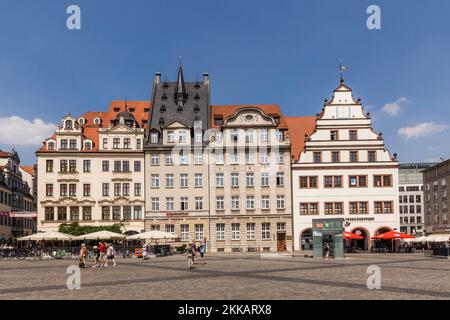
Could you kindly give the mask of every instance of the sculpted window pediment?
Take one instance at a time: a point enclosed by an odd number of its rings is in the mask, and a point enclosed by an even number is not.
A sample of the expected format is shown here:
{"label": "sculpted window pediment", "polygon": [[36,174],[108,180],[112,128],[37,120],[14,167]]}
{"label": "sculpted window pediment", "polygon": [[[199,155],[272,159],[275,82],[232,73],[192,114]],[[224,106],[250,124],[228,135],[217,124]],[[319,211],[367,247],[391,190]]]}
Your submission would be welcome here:
{"label": "sculpted window pediment", "polygon": [[227,119],[224,125],[227,126],[276,126],[275,122],[273,118],[267,115],[263,114],[261,110],[255,109],[243,109],[245,110],[240,110],[235,114]]}

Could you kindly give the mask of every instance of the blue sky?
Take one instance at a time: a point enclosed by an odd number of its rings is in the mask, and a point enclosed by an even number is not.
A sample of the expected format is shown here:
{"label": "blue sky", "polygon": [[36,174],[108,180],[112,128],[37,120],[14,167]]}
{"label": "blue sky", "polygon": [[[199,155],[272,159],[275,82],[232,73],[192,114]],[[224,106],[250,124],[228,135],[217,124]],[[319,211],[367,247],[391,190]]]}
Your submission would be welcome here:
{"label": "blue sky", "polygon": [[[338,65],[341,59],[348,69],[345,74],[346,82],[374,115],[374,129],[383,132],[388,149],[399,154],[401,162],[436,160],[450,157],[450,112],[448,95],[450,91],[450,23],[448,17],[450,2],[445,0],[424,1],[377,1],[351,0],[331,1],[198,0],[194,1],[104,0],[18,0],[12,1],[0,0],[0,148],[8,150],[14,144],[19,151],[24,165],[35,161],[34,152],[45,134],[69,111],[76,115],[95,110],[106,110],[110,101],[116,99],[145,100],[149,98],[154,72],[159,71],[170,80],[176,77],[178,55],[182,56],[186,79],[200,79],[203,71],[209,72],[212,82],[212,104],[245,104],[278,103],[287,115],[313,115],[320,111],[323,101],[338,84]],[[69,31],[66,27],[66,9],[72,3],[81,7],[82,30]],[[368,30],[366,26],[367,8],[371,3],[381,7],[381,30]]]}

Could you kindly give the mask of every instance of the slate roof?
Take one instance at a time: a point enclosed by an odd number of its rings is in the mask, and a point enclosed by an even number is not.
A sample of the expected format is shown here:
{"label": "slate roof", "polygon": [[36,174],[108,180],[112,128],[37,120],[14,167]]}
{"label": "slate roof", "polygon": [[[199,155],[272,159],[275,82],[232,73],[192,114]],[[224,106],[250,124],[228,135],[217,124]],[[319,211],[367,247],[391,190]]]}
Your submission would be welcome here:
{"label": "slate roof", "polygon": [[[148,129],[147,134],[147,140],[145,146],[150,147],[161,146],[162,136],[158,144],[150,144],[148,140],[150,131],[155,130],[162,132],[162,128],[168,124],[175,121],[179,121],[194,128],[194,121],[201,121],[203,132],[209,129],[210,97],[209,82],[185,82],[183,75],[182,66],[180,65],[176,82],[155,81],[151,98],[152,108],[150,112]],[[177,99],[176,98],[182,96],[184,102],[182,107],[178,106]]]}

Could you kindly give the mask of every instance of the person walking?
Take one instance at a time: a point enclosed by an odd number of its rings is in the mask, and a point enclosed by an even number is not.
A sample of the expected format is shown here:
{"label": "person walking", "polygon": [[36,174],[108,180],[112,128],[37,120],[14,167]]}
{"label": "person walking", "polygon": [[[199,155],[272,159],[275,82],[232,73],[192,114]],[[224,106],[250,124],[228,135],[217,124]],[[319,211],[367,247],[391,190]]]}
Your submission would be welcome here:
{"label": "person walking", "polygon": [[114,256],[115,252],[113,247],[111,243],[108,244],[107,253],[107,261],[105,265],[106,266],[110,265],[109,264],[109,261],[112,261],[113,263],[113,267],[114,267],[118,264],[116,264]]}
{"label": "person walking", "polygon": [[86,261],[87,249],[85,243],[81,244],[79,256],[79,267],[81,268],[85,268],[86,266]]}
{"label": "person walking", "polygon": [[93,249],[94,253],[95,263],[93,266],[95,268],[100,266],[100,251],[98,247],[96,246],[94,246]]}
{"label": "person walking", "polygon": [[323,249],[324,253],[324,257],[327,259],[328,259],[330,250],[329,244],[327,243],[326,242]]}
{"label": "person walking", "polygon": [[206,238],[204,238],[201,242],[199,247],[198,250],[200,254],[201,260],[201,264],[206,264],[205,258],[204,257],[206,250]]}
{"label": "person walking", "polygon": [[99,242],[99,250],[100,256],[99,260],[100,264],[100,267],[104,267],[106,263],[106,248],[104,243],[103,242]]}

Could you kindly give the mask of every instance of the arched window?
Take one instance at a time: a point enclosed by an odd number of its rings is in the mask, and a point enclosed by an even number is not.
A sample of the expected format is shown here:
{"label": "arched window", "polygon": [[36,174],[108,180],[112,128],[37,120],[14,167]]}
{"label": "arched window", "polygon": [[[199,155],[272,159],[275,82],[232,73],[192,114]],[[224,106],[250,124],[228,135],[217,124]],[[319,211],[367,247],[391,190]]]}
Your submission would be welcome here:
{"label": "arched window", "polygon": [[65,125],[65,129],[68,130],[72,130],[73,128],[73,121],[71,120],[66,120]]}

